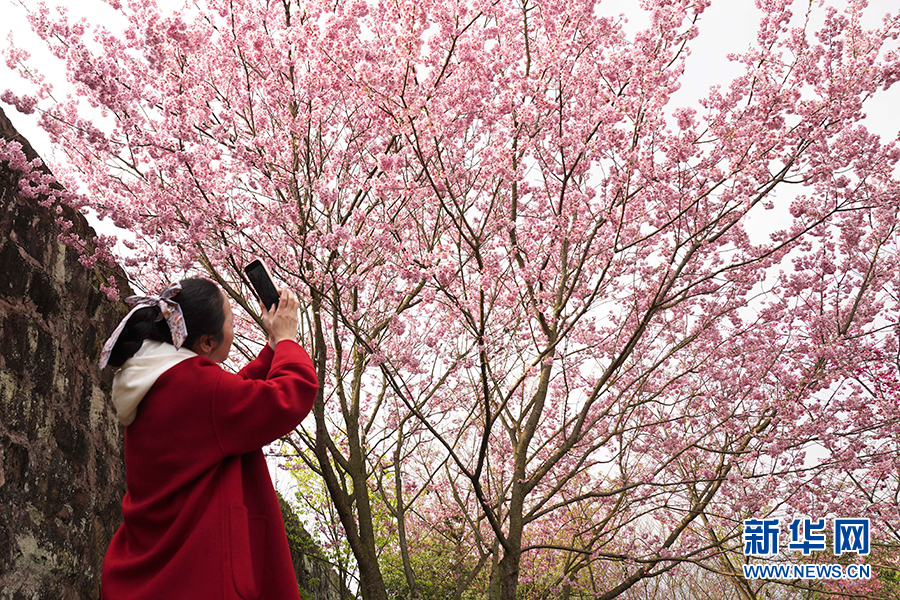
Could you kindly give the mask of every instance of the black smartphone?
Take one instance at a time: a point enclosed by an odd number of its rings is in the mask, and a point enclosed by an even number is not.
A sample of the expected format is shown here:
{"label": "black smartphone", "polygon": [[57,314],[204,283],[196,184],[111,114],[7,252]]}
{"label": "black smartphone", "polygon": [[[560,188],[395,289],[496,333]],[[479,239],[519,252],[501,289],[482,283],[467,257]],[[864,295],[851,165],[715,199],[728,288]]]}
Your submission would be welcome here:
{"label": "black smartphone", "polygon": [[264,263],[257,259],[247,265],[244,270],[253,288],[256,295],[263,304],[265,306],[270,309],[274,306],[277,307],[279,300],[279,295],[269,271]]}

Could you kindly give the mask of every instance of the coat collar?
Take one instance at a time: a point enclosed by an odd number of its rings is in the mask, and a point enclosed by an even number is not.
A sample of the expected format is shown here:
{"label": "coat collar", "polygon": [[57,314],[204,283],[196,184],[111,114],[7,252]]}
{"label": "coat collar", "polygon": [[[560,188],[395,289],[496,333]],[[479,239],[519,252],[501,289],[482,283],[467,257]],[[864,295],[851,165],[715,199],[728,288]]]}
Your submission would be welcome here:
{"label": "coat collar", "polygon": [[128,427],[135,419],[139,403],[161,375],[170,368],[183,361],[198,355],[187,348],[176,349],[172,344],[151,340],[145,340],[141,347],[132,357],[128,359],[116,373],[113,382],[112,397],[120,423]]}

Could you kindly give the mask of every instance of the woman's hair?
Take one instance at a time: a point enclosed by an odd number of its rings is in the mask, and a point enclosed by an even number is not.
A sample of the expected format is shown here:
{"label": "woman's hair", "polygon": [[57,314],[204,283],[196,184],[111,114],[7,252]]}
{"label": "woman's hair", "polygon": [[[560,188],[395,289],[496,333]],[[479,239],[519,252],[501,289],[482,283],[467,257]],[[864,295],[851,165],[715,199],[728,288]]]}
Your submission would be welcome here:
{"label": "woman's hair", "polygon": [[[188,335],[183,346],[190,349],[202,335],[211,335],[217,342],[223,339],[225,314],[222,294],[217,285],[208,279],[198,277],[185,279],[179,282],[183,289],[171,299],[180,305]],[[153,340],[172,344],[172,336],[165,319],[160,319],[161,312],[158,306],[150,306],[139,309],[131,316],[118,338],[110,354],[109,364],[115,367],[119,367],[139,350],[145,340]]]}

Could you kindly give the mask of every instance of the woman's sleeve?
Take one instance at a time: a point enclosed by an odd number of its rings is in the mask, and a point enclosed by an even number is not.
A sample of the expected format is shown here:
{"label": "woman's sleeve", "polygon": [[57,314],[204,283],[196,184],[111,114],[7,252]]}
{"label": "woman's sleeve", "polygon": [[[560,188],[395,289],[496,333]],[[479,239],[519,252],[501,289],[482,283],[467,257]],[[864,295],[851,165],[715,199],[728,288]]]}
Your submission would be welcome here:
{"label": "woman's sleeve", "polygon": [[236,374],[243,379],[266,379],[274,356],[274,352],[268,343],[266,343],[256,358],[250,362]]}
{"label": "woman's sleeve", "polygon": [[313,363],[307,353],[294,341],[284,340],[278,343],[273,354],[266,379],[247,379],[223,371],[217,383],[213,401],[213,423],[217,439],[225,455],[241,455],[259,449],[292,431],[310,411],[317,395],[318,383]]}

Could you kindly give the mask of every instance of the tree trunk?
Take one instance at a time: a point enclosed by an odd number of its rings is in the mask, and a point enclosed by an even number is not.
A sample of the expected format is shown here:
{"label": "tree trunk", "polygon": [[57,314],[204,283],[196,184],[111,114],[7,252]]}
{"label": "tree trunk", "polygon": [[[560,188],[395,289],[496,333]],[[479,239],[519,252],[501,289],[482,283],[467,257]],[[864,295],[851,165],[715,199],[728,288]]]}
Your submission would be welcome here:
{"label": "tree trunk", "polygon": [[[348,538],[348,542],[359,567],[362,600],[388,600],[383,578],[378,564],[371,508],[368,497],[367,475],[359,444],[351,443],[350,458],[346,463],[352,483],[353,490],[349,495],[344,491],[332,466],[328,445],[329,435],[326,425],[323,402],[325,397],[321,385],[314,411],[316,422],[316,433],[315,454],[320,466],[322,475]],[[321,298],[313,289],[312,302],[315,343],[314,360],[320,381],[324,381],[326,376],[326,349],[321,314]],[[355,518],[353,511],[354,504],[356,508]]]}

